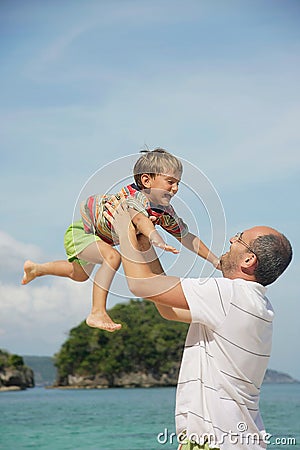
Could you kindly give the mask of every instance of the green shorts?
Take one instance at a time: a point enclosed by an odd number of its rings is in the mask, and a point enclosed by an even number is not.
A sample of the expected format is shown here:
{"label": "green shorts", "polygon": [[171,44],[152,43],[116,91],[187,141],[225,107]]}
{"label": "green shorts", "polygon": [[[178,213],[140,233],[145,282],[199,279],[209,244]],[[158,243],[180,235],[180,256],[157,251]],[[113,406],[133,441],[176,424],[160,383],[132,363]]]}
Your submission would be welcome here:
{"label": "green shorts", "polygon": [[97,235],[91,234],[86,233],[84,229],[83,223],[80,219],[79,221],[72,223],[67,230],[64,237],[64,245],[68,260],[69,262],[75,261],[79,263],[83,266],[89,264],[88,262],[83,260],[79,259],[77,255],[81,252],[88,246],[93,243],[101,240]]}
{"label": "green shorts", "polygon": [[219,448],[215,448],[209,447],[209,446],[208,442],[207,442],[203,444],[198,444],[187,439],[185,430],[180,435],[182,439],[183,438],[182,442],[183,442],[180,446],[179,444],[178,450],[219,450]]}
{"label": "green shorts", "polygon": [[220,450],[217,448],[213,448],[209,447],[208,443],[206,443],[202,445],[189,441],[179,446],[179,450],[201,450]]}

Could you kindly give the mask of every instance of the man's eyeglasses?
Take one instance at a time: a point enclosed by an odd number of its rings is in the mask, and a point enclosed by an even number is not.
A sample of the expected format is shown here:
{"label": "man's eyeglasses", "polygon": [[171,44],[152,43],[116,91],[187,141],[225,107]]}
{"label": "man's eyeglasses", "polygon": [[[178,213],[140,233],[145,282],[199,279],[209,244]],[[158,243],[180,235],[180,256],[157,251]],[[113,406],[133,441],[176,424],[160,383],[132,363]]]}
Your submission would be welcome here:
{"label": "man's eyeglasses", "polygon": [[243,232],[239,232],[230,240],[233,242],[238,242],[242,244],[244,246],[249,250],[249,252],[253,253],[257,258],[258,260],[258,256],[257,255],[249,245],[245,242],[244,242],[242,238]]}

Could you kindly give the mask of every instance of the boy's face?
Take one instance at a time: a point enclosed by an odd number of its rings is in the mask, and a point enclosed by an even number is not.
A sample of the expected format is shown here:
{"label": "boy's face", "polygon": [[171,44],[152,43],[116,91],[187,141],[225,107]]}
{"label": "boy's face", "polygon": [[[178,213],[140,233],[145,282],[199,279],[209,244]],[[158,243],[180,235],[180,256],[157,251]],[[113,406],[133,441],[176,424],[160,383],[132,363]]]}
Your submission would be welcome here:
{"label": "boy's face", "polygon": [[142,175],[142,182],[144,187],[147,191],[146,194],[149,200],[155,205],[168,206],[173,196],[177,193],[180,180],[180,174],[168,173],[170,174],[159,174],[152,178],[149,175],[145,174]]}

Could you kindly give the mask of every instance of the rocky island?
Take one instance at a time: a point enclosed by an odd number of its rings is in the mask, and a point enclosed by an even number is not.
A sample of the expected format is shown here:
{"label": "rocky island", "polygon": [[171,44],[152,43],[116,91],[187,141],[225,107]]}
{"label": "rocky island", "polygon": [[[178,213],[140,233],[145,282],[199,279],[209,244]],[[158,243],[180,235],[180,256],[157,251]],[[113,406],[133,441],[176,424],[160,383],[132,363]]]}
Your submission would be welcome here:
{"label": "rocky island", "polygon": [[288,374],[270,369],[267,369],[264,379],[264,383],[299,383],[299,381],[295,379]]}
{"label": "rocky island", "polygon": [[118,304],[110,310],[111,317],[117,322],[122,323],[122,329],[114,333],[109,333],[90,328],[83,322],[77,327],[72,329],[67,340],[55,356],[55,362],[57,369],[57,376],[56,387],[71,388],[145,387],[156,386],[171,386],[176,385],[183,347],[187,328],[186,324],[167,321],[160,316],[152,303],[141,300],[131,300],[126,304]]}
{"label": "rocky island", "polygon": [[[33,369],[35,374],[36,384],[40,386],[53,387],[64,389],[99,389],[115,387],[129,388],[134,387],[153,387],[176,386],[177,382],[180,363],[188,325],[165,320],[158,313],[153,303],[137,300],[132,300],[127,304],[119,304],[110,310],[110,314],[115,321],[122,323],[122,329],[113,334],[90,328],[84,322],[70,331],[69,336],[54,358],[47,357],[27,356],[22,357],[0,350],[0,390],[19,390],[34,386]],[[265,376],[264,383],[293,383],[299,382],[286,374],[274,370],[268,369]],[[57,376],[55,371],[54,363],[57,369]]]}
{"label": "rocky island", "polygon": [[34,387],[34,377],[33,370],[25,365],[22,357],[18,355],[9,353],[3,350],[0,350],[0,391],[21,390],[28,388]]}
{"label": "rocky island", "polygon": [[[122,323],[122,329],[115,333],[106,333],[97,329],[88,328],[84,321],[77,327],[71,330],[68,338],[55,358],[55,364],[57,368],[57,378],[54,387],[68,389],[126,387],[145,387],[176,386],[177,382],[180,363],[188,325],[183,323],[167,321],[160,316],[151,302],[140,300],[131,300],[126,304],[118,304],[110,310],[111,317],[117,322]],[[264,383],[282,382],[289,383],[298,382],[288,375],[272,370],[268,370],[265,377]]]}

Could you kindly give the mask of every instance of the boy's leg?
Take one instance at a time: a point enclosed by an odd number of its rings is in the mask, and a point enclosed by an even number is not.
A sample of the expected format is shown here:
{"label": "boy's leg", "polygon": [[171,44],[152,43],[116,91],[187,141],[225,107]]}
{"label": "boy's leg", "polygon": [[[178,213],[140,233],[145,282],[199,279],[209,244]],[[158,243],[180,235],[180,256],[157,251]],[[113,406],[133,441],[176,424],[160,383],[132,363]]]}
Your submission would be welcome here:
{"label": "boy's leg", "polygon": [[65,248],[68,260],[62,260],[44,263],[45,264],[40,264],[27,260],[24,265],[24,275],[21,283],[24,285],[29,283],[37,277],[46,275],[50,275],[70,278],[76,281],[86,281],[94,268],[94,264],[89,264],[81,265],[77,259],[77,252],[86,247],[92,242],[99,238],[93,235],[86,234],[82,222],[80,221],[71,224],[68,228],[65,234],[64,241]]}
{"label": "boy's leg", "polygon": [[102,265],[95,274],[93,286],[92,304],[92,308],[91,312],[87,318],[86,322],[90,327],[102,329],[107,331],[112,332],[119,330],[122,326],[122,325],[114,322],[108,314],[106,310],[107,297],[110,286],[115,273],[115,271],[104,261]]}
{"label": "boy's leg", "polygon": [[89,264],[83,267],[75,260],[72,262],[65,260],[61,260],[39,264],[29,260],[27,260],[24,265],[24,275],[21,284],[26,285],[37,277],[48,275],[56,276],[65,277],[69,278],[75,281],[86,281],[88,278],[94,267],[94,264]]}
{"label": "boy's leg", "polygon": [[107,296],[114,276],[120,265],[121,259],[119,252],[109,245],[102,241],[98,241],[91,244],[78,255],[82,259],[88,262],[102,264],[96,273],[94,279],[92,305],[92,310],[85,322],[91,327],[98,328],[112,332],[121,328],[121,324],[116,323],[108,316],[106,309]]}

